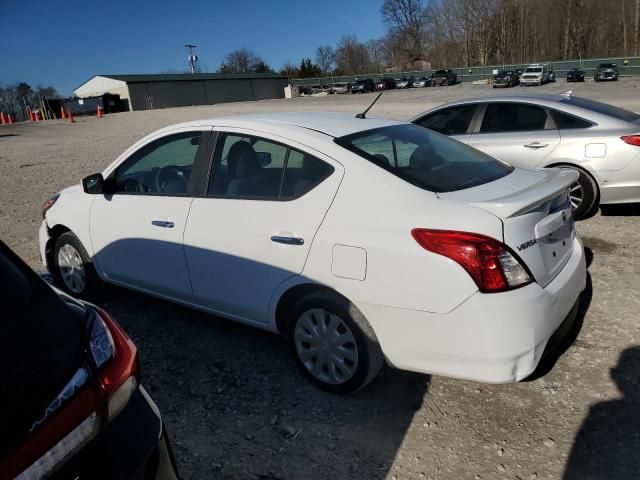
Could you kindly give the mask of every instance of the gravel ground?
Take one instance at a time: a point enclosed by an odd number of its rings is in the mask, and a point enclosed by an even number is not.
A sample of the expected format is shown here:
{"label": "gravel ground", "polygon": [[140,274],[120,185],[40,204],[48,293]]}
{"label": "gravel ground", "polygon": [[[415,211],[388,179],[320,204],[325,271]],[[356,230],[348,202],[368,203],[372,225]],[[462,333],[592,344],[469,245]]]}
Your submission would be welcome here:
{"label": "gravel ground", "polygon": [[[563,355],[544,364],[535,379],[517,384],[497,386],[388,370],[365,390],[347,398],[334,397],[311,387],[293,365],[282,338],[119,288],[108,288],[100,302],[117,317],[139,347],[143,379],[163,413],[183,478],[276,479],[350,478],[517,479],[585,478],[583,468],[596,468],[594,478],[640,478],[640,414],[638,376],[640,369],[640,255],[637,250],[640,227],[640,206],[610,209],[578,224],[589,258],[590,286],[585,295],[578,321]],[[371,94],[240,103],[107,115],[103,119],[81,118],[73,125],[58,121],[0,127],[0,236],[36,269],[40,269],[36,238],[42,201],[51,193],[107,166],[119,153],[143,135],[170,123],[219,115],[267,111],[308,110],[359,111],[374,98]],[[385,93],[373,110],[375,114],[405,120],[448,99],[494,93],[490,88],[465,84],[446,88],[430,88]],[[612,84],[550,84],[535,91],[561,92],[570,89],[576,94],[640,111],[639,81],[627,79]],[[523,91],[516,87],[499,93],[517,94]]]}

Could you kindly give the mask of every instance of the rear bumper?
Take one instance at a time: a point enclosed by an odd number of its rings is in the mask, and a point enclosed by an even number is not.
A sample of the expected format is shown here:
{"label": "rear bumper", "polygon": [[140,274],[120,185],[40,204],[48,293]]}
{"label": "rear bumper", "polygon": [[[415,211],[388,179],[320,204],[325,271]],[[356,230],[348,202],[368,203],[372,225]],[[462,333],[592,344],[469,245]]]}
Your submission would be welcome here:
{"label": "rear bumper", "polygon": [[53,479],[62,480],[81,478],[101,480],[112,479],[151,480],[177,480],[178,476],[169,441],[157,407],[141,385],[132,397],[123,411],[96,438],[65,464],[61,470],[57,471]]}
{"label": "rear bumper", "polygon": [[524,379],[535,370],[549,341],[571,314],[586,285],[586,265],[581,240],[576,236],[573,253],[565,266],[555,279],[544,288],[535,283],[513,291],[494,294],[476,293],[461,305],[447,314],[440,314],[368,304],[357,304],[371,324],[389,363],[400,369],[467,379],[489,383],[508,383]]}
{"label": "rear bumper", "polygon": [[51,237],[50,237],[46,220],[42,220],[39,230],[39,234],[38,238],[39,242],[39,249],[41,260],[44,266],[48,268],[47,261],[47,257],[46,253],[47,245]]}
{"label": "rear bumper", "polygon": [[636,157],[623,168],[613,172],[600,172],[600,176],[607,181],[599,181],[600,193],[600,204],[610,204],[633,203],[640,202],[640,157]]}

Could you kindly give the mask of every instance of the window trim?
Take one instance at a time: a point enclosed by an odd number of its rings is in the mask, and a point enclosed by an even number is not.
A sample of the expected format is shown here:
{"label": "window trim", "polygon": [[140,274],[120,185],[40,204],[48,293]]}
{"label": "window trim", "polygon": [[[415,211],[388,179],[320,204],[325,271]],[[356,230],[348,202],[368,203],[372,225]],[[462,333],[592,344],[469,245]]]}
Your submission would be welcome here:
{"label": "window trim", "polygon": [[[277,202],[288,202],[296,200],[308,194],[318,186],[329,178],[335,173],[336,169],[332,164],[321,159],[314,155],[280,141],[250,133],[235,131],[216,130],[212,132],[216,137],[214,147],[211,152],[207,177],[206,182],[203,182],[204,189],[198,197],[205,198],[227,200],[263,201]],[[272,143],[287,148],[280,178],[280,182],[277,197],[267,196],[249,196],[233,195],[234,196],[215,194],[209,193],[209,188],[215,176],[217,163],[221,156],[224,149],[224,140],[228,135],[242,136]],[[313,184],[304,192],[298,195],[291,197],[282,198],[282,188],[288,163],[290,153],[292,150],[302,154],[310,156],[330,167],[331,171],[321,179]]]}
{"label": "window trim", "polygon": [[[482,108],[481,115],[477,120],[476,128],[473,134],[478,135],[505,134],[519,134],[535,132],[557,131],[558,130],[552,115],[546,106],[538,105],[533,103],[516,101],[491,101],[483,104]],[[481,130],[488,107],[497,104],[504,104],[511,105],[513,104],[530,106],[542,109],[546,113],[545,127],[542,129],[518,130],[502,130],[498,131],[484,132]]]}
{"label": "window trim", "polygon": [[[106,195],[120,195],[133,196],[156,197],[188,198],[194,196],[198,181],[198,176],[202,167],[201,165],[205,160],[211,133],[210,126],[209,129],[188,129],[168,132],[164,135],[158,136],[153,138],[130,153],[111,170],[105,180],[107,191]],[[162,141],[171,137],[195,133],[201,133],[201,138],[192,166],[192,170],[187,185],[187,191],[179,194],[160,192],[135,192],[115,191],[116,176],[121,167],[135,155],[157,142]]]}

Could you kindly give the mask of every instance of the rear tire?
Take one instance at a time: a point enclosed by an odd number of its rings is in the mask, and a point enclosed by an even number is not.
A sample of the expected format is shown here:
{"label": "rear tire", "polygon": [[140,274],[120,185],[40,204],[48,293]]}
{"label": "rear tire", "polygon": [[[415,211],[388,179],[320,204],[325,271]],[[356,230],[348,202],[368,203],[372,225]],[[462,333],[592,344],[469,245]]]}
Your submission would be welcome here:
{"label": "rear tire", "polygon": [[53,264],[52,273],[58,284],[62,286],[64,290],[74,296],[86,298],[96,291],[100,283],[99,278],[88,254],[79,239],[71,232],[66,232],[58,237],[55,241],[52,256]]}
{"label": "rear tire", "polygon": [[372,328],[362,313],[347,299],[334,292],[322,291],[305,296],[292,308],[288,331],[290,347],[296,362],[308,379],[318,387],[333,394],[344,395],[355,392],[370,383],[379,373],[384,363],[383,353]]}
{"label": "rear tire", "polygon": [[573,215],[576,220],[580,220],[588,218],[594,214],[598,207],[599,190],[596,181],[587,173],[581,169],[569,166],[561,166],[559,167],[569,169],[579,172],[579,177],[577,182],[570,187],[570,197],[572,204]]}

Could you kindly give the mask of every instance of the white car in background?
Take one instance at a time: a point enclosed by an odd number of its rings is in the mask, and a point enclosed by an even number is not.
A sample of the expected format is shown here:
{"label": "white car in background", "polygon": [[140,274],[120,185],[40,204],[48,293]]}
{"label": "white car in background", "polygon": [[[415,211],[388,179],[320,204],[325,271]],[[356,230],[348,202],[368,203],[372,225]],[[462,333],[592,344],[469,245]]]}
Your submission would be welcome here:
{"label": "white car in background", "polygon": [[520,78],[520,86],[524,86],[531,85],[540,86],[549,81],[549,70],[547,66],[548,65],[534,64],[530,65],[525,69]]}
{"label": "white car in background", "polygon": [[556,167],[576,170],[580,176],[571,189],[571,200],[576,219],[586,218],[597,212],[599,205],[630,203],[640,202],[640,115],[617,107],[575,96],[568,92],[560,95],[544,94],[478,97],[459,100],[441,105],[418,116],[411,122],[447,135],[517,167],[534,169]]}
{"label": "white car in background", "polygon": [[533,373],[551,337],[561,335],[576,315],[580,294],[587,284],[583,247],[575,230],[567,190],[578,174],[558,169],[539,171],[517,169],[438,133],[410,124],[347,114],[295,113],[223,118],[181,124],[162,129],[136,143],[104,170],[61,192],[47,202],[39,237],[42,259],[64,287],[78,296],[100,287],[100,279],[288,336],[295,360],[312,382],[335,394],[359,390],[377,375],[385,359],[396,368],[491,382],[516,382]]}

